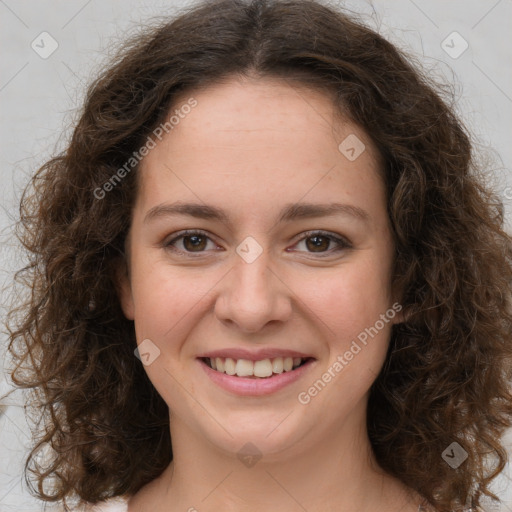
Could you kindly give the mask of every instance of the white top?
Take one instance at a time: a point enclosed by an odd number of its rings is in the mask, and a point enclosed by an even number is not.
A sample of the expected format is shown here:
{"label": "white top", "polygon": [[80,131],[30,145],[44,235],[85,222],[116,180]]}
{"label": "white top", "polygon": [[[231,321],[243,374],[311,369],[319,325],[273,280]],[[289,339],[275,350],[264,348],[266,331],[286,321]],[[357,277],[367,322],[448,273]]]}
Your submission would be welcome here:
{"label": "white top", "polygon": [[[91,504],[87,506],[83,512],[128,512],[128,499],[121,497],[116,497],[99,503],[95,505]],[[426,510],[422,505],[419,505],[418,512],[422,512]],[[466,510],[471,511],[471,509],[463,509]]]}
{"label": "white top", "polygon": [[128,498],[116,497],[111,499],[100,502],[95,505],[91,504],[85,508],[84,512],[128,512]]}
{"label": "white top", "polygon": [[[120,497],[116,497],[98,503],[97,505],[91,504],[87,505],[81,512],[128,512],[128,498]],[[424,512],[427,510],[420,504],[418,508],[418,512]],[[469,508],[464,508],[463,511],[466,512],[472,512],[473,509]]]}

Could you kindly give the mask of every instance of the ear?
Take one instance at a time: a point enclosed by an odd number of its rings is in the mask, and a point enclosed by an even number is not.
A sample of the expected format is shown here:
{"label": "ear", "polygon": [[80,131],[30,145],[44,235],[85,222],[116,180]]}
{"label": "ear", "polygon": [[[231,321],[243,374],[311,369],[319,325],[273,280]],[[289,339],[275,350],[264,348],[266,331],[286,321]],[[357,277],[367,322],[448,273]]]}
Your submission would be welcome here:
{"label": "ear", "polygon": [[127,260],[123,258],[118,260],[118,266],[116,264],[115,277],[117,292],[121,307],[126,318],[133,321],[135,316],[134,313],[135,311],[128,265]]}

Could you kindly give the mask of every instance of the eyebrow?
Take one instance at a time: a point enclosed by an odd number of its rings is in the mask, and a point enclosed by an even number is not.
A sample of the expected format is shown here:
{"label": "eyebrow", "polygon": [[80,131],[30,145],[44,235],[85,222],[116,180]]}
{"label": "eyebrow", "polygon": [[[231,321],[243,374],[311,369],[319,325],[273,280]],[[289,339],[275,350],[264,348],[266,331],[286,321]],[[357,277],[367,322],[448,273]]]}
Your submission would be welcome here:
{"label": "eyebrow", "polygon": [[[287,222],[300,219],[340,215],[350,216],[361,221],[367,222],[370,217],[366,211],[356,206],[347,204],[337,203],[322,204],[304,203],[292,203],[284,206],[279,215],[278,223]],[[150,209],[145,216],[144,223],[147,223],[156,219],[169,216],[184,215],[207,220],[213,220],[225,223],[229,223],[229,218],[225,211],[220,208],[204,204],[194,203],[174,202],[176,203],[164,203],[156,206]]]}

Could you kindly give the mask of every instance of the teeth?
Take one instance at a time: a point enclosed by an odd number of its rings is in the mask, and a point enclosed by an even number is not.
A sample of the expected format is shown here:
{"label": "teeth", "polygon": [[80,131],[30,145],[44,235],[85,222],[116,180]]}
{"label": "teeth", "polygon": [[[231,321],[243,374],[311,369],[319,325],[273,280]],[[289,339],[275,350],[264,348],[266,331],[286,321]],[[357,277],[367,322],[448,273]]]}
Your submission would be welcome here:
{"label": "teeth", "polygon": [[269,358],[264,360],[254,362],[253,367],[254,376],[259,377],[268,377],[272,375],[273,371],[272,363]]}
{"label": "teeth", "polygon": [[235,362],[234,360],[230,358],[226,358],[224,364],[224,372],[229,375],[234,375],[236,371],[235,368]]}
{"label": "teeth", "polygon": [[257,361],[253,361],[242,359],[235,360],[231,358],[217,358],[209,358],[210,365],[214,370],[231,375],[236,375],[240,377],[255,377],[264,378],[272,376],[272,374],[279,374],[290,371],[298,367],[304,360],[299,357],[279,357],[272,359],[266,359]]}
{"label": "teeth", "polygon": [[279,374],[283,372],[284,368],[283,367],[283,358],[278,357],[280,358],[275,358],[272,363],[272,367],[273,373]]}
{"label": "teeth", "polygon": [[240,377],[244,377],[254,375],[254,365],[252,361],[242,359],[238,359],[236,363],[235,371],[236,375]]}

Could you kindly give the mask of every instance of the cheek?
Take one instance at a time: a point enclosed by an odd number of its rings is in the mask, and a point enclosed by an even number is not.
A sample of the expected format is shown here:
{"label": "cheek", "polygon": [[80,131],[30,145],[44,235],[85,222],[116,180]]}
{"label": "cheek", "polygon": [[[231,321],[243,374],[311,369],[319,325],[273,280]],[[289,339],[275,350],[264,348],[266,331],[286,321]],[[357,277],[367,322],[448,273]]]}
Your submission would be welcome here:
{"label": "cheek", "polygon": [[302,300],[318,317],[329,330],[327,332],[341,342],[349,337],[355,337],[366,328],[372,326],[391,306],[391,295],[387,275],[384,268],[362,261],[351,265],[341,266],[335,271],[327,273],[322,277],[315,276],[309,281],[302,279]]}
{"label": "cheek", "polygon": [[372,384],[378,376],[386,357],[394,312],[389,301],[386,288],[382,286],[383,280],[379,273],[363,273],[355,272],[339,273],[323,280],[323,294],[318,293],[311,297],[310,307],[316,314],[315,324],[325,332],[324,345],[318,349],[322,355],[322,363],[308,383],[308,387],[302,390],[314,405],[311,415],[320,414],[327,423],[338,424],[339,419],[347,416],[353,408],[363,403]]}
{"label": "cheek", "polygon": [[132,288],[135,307],[135,323],[138,339],[149,337],[157,342],[169,344],[169,339],[175,338],[177,332],[187,324],[187,319],[193,318],[196,310],[209,288],[205,282],[204,276],[186,270],[174,269],[162,262],[149,263],[141,257],[139,265],[134,265],[132,272]]}

